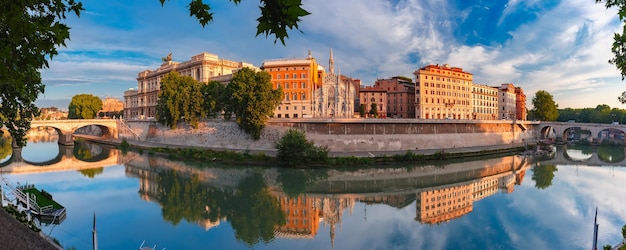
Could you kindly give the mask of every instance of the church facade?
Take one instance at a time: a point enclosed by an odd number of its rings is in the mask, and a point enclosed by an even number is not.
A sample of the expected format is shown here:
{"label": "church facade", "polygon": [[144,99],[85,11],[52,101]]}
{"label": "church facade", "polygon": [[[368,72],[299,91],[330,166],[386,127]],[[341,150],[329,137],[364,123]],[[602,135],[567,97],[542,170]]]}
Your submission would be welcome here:
{"label": "church facade", "polygon": [[321,118],[354,118],[354,104],[356,91],[349,79],[351,78],[341,77],[340,73],[335,73],[334,66],[334,60],[332,50],[330,50],[329,65],[329,72],[326,74],[323,70],[321,73],[322,84],[315,90],[314,95],[315,104],[314,117]]}

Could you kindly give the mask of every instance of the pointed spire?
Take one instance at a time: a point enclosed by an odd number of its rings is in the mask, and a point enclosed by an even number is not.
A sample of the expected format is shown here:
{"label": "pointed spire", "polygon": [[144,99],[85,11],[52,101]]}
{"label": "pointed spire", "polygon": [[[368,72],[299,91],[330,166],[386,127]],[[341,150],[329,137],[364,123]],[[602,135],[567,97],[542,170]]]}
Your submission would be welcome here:
{"label": "pointed spire", "polygon": [[330,51],[329,66],[329,70],[331,74],[334,74],[334,61],[332,49],[331,47]]}

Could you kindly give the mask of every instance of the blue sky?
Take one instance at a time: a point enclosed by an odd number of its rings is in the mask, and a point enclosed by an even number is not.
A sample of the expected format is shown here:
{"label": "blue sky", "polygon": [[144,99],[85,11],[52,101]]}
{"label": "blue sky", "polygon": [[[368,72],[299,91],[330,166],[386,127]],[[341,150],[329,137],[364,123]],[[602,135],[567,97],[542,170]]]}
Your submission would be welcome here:
{"label": "blue sky", "polygon": [[617,101],[617,96],[626,90],[626,86],[615,67],[607,62],[613,56],[610,50],[613,33],[622,30],[615,9],[608,9],[592,0],[572,0],[568,1],[546,0],[475,1],[403,0],[388,1],[378,0],[303,0],[303,7],[312,14],[303,18],[300,24],[301,32],[291,30],[285,46],[262,35],[256,38],[256,19],[259,15],[258,0],[245,0],[237,6],[228,1],[211,1],[215,21],[203,28],[190,14],[186,6],[190,0],[170,0],[162,8],[159,0],[109,1],[83,0],[85,9],[80,18],[70,16],[71,38],[50,63],[51,68],[41,71],[46,90],[36,103],[39,107],[54,106],[66,109],[73,95],[85,93],[123,99],[123,91],[137,86],[136,77],[138,72],[148,69],[156,69],[161,63],[160,58],[171,52],[175,61],[185,61],[195,54],[209,52],[229,60],[244,61],[260,66],[264,60],[278,58],[304,58],[310,49],[317,61],[326,65],[331,47],[335,58],[335,69],[346,75],[361,79],[365,85],[372,85],[377,78],[387,78],[398,75],[413,77],[412,72],[427,64],[451,64],[473,74],[475,83],[494,85],[512,83],[523,88],[527,96],[529,108],[536,90],[545,90],[551,93],[559,107],[583,108],[606,104],[612,107],[626,108]]}

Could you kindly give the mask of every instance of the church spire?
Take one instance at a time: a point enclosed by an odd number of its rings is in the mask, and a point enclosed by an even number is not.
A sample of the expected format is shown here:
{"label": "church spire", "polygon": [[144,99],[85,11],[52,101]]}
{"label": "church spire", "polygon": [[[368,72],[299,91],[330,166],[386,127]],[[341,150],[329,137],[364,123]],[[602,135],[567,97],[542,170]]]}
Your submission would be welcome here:
{"label": "church spire", "polygon": [[334,61],[332,49],[331,47],[330,51],[329,66],[329,70],[331,74],[334,74]]}

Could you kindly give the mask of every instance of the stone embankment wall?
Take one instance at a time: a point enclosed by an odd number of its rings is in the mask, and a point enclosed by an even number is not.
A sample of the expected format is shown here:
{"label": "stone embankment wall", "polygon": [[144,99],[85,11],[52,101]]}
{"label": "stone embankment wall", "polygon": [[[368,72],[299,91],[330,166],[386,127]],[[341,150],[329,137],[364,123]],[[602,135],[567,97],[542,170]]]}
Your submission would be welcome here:
{"label": "stone embankment wall", "polygon": [[199,129],[193,129],[188,126],[180,126],[174,130],[151,121],[127,121],[129,127],[145,141],[175,145],[180,145],[243,151],[274,151],[275,144],[286,131],[291,128],[301,129],[306,132],[307,139],[320,146],[327,146],[331,152],[399,152],[413,150],[440,149],[485,146],[520,143],[534,141],[538,134],[536,122],[516,121],[431,120],[397,119],[271,119],[264,130],[260,139],[255,141],[243,131],[239,129],[237,124],[233,121],[213,120],[202,123]]}

